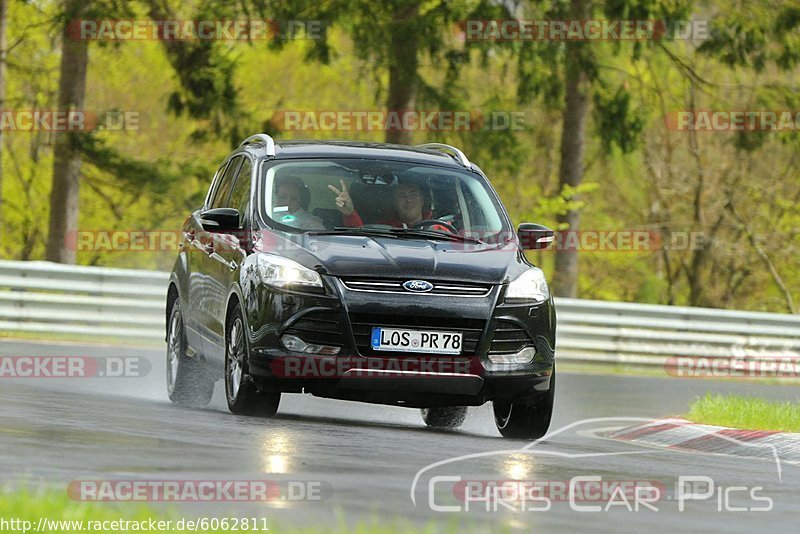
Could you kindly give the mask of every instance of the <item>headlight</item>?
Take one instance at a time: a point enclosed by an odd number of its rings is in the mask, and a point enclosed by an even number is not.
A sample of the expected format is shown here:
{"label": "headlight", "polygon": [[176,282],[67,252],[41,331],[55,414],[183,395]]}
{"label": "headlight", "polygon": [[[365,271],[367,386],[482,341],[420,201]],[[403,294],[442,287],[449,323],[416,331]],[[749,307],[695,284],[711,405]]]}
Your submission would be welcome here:
{"label": "headlight", "polygon": [[317,272],[307,268],[292,260],[279,256],[271,254],[258,254],[258,267],[261,280],[265,283],[272,286],[284,288],[287,287],[323,287],[321,277]]}
{"label": "headlight", "polygon": [[515,280],[510,283],[506,295],[506,301],[523,302],[532,302],[541,303],[547,301],[550,296],[549,288],[542,270],[533,266]]}

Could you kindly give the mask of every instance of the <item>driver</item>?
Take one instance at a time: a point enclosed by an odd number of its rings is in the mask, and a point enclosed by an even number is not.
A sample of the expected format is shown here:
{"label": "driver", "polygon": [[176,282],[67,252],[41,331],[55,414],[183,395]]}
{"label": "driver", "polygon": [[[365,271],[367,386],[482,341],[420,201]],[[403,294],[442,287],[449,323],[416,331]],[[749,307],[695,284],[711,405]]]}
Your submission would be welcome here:
{"label": "driver", "polygon": [[[399,228],[410,228],[421,221],[432,219],[432,211],[424,205],[424,197],[420,188],[417,184],[409,182],[402,182],[396,188],[393,200],[395,215],[392,219],[378,221],[378,224],[384,224]],[[341,190],[332,185],[327,186],[337,195],[335,200],[337,208],[343,215],[343,222],[345,226],[354,227],[360,227],[364,225],[363,221],[354,207],[346,185],[343,180],[340,180]],[[449,231],[446,227],[438,225],[431,225],[431,229]]]}

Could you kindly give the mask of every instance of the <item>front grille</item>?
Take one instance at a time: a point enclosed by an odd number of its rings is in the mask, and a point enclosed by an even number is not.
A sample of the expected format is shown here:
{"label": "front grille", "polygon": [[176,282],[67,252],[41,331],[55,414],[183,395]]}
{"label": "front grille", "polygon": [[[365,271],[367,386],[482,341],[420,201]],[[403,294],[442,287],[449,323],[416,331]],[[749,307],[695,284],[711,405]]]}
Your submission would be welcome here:
{"label": "front grille", "polygon": [[405,328],[423,330],[459,332],[463,333],[463,346],[461,355],[475,355],[485,326],[485,321],[478,319],[470,319],[439,317],[403,316],[376,314],[355,314],[349,314],[357,349],[360,354],[366,356],[390,356],[410,353],[395,353],[387,351],[374,351],[371,346],[371,333],[373,327],[395,328]]}
{"label": "front grille", "polygon": [[[485,284],[473,284],[458,282],[431,282],[434,287],[430,292],[418,293],[422,295],[436,295],[470,297],[483,297],[490,293],[492,286]],[[342,279],[343,284],[350,290],[375,292],[413,294],[405,289],[402,284],[408,280],[374,279]]]}
{"label": "front grille", "polygon": [[298,336],[307,343],[318,344],[341,347],[344,346],[343,317],[341,313],[333,311],[324,311],[320,310],[310,312],[302,316],[287,328],[284,333]]}
{"label": "front grille", "polygon": [[491,354],[513,354],[525,347],[534,345],[533,341],[523,328],[519,324],[509,321],[499,320],[492,332],[492,340],[489,352]]}

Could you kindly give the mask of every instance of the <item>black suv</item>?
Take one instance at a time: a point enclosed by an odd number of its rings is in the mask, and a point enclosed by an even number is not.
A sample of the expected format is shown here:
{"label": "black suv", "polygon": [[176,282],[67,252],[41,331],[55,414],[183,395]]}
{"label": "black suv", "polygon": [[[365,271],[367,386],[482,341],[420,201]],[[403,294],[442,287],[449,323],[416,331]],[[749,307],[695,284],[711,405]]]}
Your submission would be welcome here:
{"label": "black suv", "polygon": [[515,232],[505,210],[485,175],[456,147],[435,143],[412,147],[375,143],[300,141],[276,143],[268,134],[250,136],[218,168],[203,206],[190,215],[183,228],[179,254],[171,275],[166,304],[167,383],[170,400],[183,405],[204,406],[211,400],[216,380],[223,377],[228,407],[235,414],[269,416],[276,414],[281,393],[310,393],[318,396],[421,408],[424,420],[431,427],[457,427],[465,419],[467,407],[492,401],[498,430],[506,437],[535,438],[545,434],[551,419],[555,387],[555,310],[544,274],[524,257],[523,249],[545,248],[555,238],[551,229],[526,222]]}

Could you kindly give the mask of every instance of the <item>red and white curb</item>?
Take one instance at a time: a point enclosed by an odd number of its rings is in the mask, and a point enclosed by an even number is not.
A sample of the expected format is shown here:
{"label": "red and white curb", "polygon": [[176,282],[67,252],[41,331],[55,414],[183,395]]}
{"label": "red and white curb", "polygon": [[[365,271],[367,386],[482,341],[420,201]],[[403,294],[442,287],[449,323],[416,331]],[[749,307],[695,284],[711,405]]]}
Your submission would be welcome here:
{"label": "red and white curb", "polygon": [[800,464],[800,434],[771,431],[744,430],[715,426],[697,424],[682,418],[668,418],[604,432],[602,437],[643,445],[678,450],[727,455],[768,460],[774,460],[777,456],[781,462],[792,464]]}

